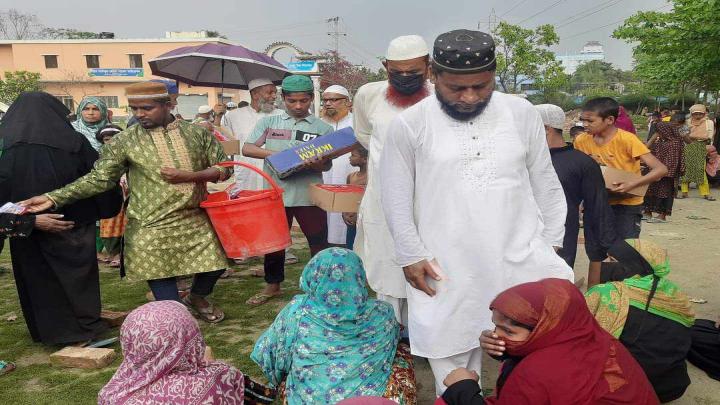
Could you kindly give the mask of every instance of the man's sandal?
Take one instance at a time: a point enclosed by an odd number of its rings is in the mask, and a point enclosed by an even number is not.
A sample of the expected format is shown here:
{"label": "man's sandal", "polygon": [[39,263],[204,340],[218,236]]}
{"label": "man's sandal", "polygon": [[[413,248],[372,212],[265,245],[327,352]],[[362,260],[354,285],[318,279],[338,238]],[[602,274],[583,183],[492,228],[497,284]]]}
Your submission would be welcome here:
{"label": "man's sandal", "polygon": [[212,324],[221,322],[225,317],[224,312],[217,307],[212,303],[208,301],[209,306],[205,307],[200,307],[193,304],[190,298],[190,294],[189,294],[182,298],[183,302],[190,311],[194,315],[198,317],[204,321]]}

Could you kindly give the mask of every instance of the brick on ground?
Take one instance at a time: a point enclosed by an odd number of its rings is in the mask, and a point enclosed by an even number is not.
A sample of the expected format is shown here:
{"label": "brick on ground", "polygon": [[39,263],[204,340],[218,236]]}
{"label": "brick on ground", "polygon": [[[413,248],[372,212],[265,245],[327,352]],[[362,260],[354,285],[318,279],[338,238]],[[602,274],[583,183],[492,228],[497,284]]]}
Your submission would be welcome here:
{"label": "brick on ground", "polygon": [[105,367],[111,363],[115,358],[115,353],[114,349],[100,348],[85,348],[69,346],[62,349],[50,355],[50,361],[52,365],[66,367],[88,369],[96,369]]}
{"label": "brick on ground", "polygon": [[117,327],[121,325],[125,319],[129,312],[116,311],[106,310],[101,310],[101,319],[108,323],[112,327]]}

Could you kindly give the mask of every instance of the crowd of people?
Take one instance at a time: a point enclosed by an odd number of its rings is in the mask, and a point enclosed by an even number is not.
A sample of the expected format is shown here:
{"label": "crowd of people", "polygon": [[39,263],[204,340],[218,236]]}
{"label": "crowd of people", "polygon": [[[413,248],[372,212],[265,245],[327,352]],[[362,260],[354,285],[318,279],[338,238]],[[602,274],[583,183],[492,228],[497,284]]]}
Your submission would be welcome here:
{"label": "crowd of people", "polygon": [[[100,404],[231,404],[280,402],[292,404],[379,403],[412,404],[418,402],[412,356],[428,359],[438,404],[654,404],[679,399],[689,384],[687,357],[714,378],[720,376],[720,329],[703,320],[696,321],[688,296],[667,277],[671,267],[666,249],[641,238],[642,221],[666,222],[675,198],[687,197],[688,183],[695,183],[703,197],[711,201],[708,182],[719,166],[712,125],[704,105],[655,121],[646,142],[640,140],[626,111],[612,98],[587,99],[582,108],[581,125],[572,126],[567,143],[565,111],[551,104],[534,106],[523,98],[495,91],[496,49],[490,34],[458,29],[438,36],[430,49],[422,37],[410,34],[390,41],[383,63],[389,79],[364,85],[354,95],[338,84],[323,89],[321,116],[312,114],[315,86],[308,76],[288,75],[279,86],[264,78],[249,81],[250,103],[200,107],[191,123],[176,115],[177,85],[157,80],[132,84],[125,89],[133,117],[124,129],[112,124],[112,114],[101,100],[91,96],[80,103],[73,122],[65,105],[45,92],[22,93],[0,123],[0,203],[18,202],[28,214],[0,214],[0,231],[9,238],[13,270],[23,312],[32,340],[48,345],[88,343],[108,328],[100,318],[98,261],[114,266],[129,281],[146,281],[154,301],[133,310],[119,329],[124,361],[97,397]],[[222,322],[226,316],[219,304],[207,299],[230,264],[201,205],[212,183],[255,191],[265,186],[246,171],[236,173],[220,164],[230,159],[251,163],[267,172],[282,189],[288,229],[298,223],[312,254],[300,278],[301,295],[294,296],[257,341],[251,355],[269,383],[257,383],[230,365],[204,358],[205,343],[195,318],[208,323]],[[344,157],[309,160],[301,172],[281,180],[265,161],[269,156],[350,126],[360,144]],[[328,213],[313,205],[307,187],[320,183],[362,185],[366,189],[357,213]],[[264,255],[264,287],[244,304],[257,307],[281,296],[286,264],[298,260],[289,250]],[[502,364],[493,395],[484,396],[480,381],[483,351]],[[573,273],[581,225],[590,264],[586,275]],[[606,184],[601,166],[631,173],[633,179]],[[219,142],[234,139],[242,145],[240,155],[227,156]],[[193,281],[185,287],[179,280],[190,275]],[[645,197],[633,191],[648,186]]]}

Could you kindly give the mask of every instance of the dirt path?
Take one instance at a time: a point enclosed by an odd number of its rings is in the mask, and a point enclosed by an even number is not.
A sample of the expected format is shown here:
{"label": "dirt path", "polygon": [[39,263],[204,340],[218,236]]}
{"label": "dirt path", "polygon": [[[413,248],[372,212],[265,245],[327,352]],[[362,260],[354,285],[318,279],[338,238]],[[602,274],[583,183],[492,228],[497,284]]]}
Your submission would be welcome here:
{"label": "dirt path", "polygon": [[[675,282],[690,296],[706,299],[707,303],[694,305],[697,317],[701,318],[716,319],[720,317],[720,297],[718,293],[720,285],[720,201],[710,202],[697,198],[695,190],[691,190],[691,198],[675,201],[673,215],[667,224],[643,224],[641,237],[655,242],[667,248],[670,258],[672,271],[669,278]],[[688,363],[689,371],[692,383],[682,398],[671,403],[676,405],[720,404],[720,382],[709,378],[705,373]],[[434,391],[432,374],[426,361],[418,359],[416,366],[416,374],[419,386],[419,404],[432,404],[434,400]],[[485,356],[483,375],[483,388],[493,388],[497,372],[497,362]],[[588,260],[584,253],[584,247],[578,246],[578,257],[575,268],[576,277],[586,277]],[[717,190],[712,191],[717,194]]]}

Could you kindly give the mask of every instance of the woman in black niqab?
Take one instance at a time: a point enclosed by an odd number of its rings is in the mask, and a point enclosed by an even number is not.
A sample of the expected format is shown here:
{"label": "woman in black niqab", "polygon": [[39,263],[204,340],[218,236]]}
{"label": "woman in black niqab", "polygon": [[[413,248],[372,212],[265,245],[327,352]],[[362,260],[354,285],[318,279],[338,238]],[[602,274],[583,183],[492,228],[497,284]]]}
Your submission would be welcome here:
{"label": "woman in black niqab", "polygon": [[[56,211],[64,216],[63,220],[74,221],[76,227],[67,231],[52,233],[35,230],[26,238],[10,238],[10,249],[14,275],[24,318],[33,341],[49,344],[66,344],[93,339],[108,327],[100,318],[100,297],[98,267],[95,250],[95,222],[101,217],[116,213],[122,201],[117,190],[113,190],[98,198],[82,200]],[[84,136],[73,129],[67,117],[69,110],[56,98],[44,92],[28,92],[21,95],[10,107],[0,123],[0,143],[2,150],[0,157],[0,204],[19,201],[49,192],[70,183],[89,172],[98,155]]]}

